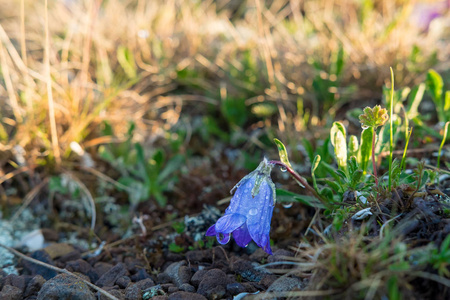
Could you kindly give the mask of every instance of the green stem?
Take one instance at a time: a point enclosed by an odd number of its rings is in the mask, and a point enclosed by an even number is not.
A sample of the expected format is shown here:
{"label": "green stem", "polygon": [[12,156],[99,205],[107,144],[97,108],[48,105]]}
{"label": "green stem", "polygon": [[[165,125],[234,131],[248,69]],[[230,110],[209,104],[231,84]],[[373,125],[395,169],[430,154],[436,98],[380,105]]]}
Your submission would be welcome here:
{"label": "green stem", "polygon": [[375,157],[375,145],[376,135],[376,131],[375,128],[372,137],[372,156],[373,172],[375,180],[376,185],[378,188],[378,182],[377,171]]}
{"label": "green stem", "polygon": [[300,175],[294,170],[281,161],[276,161],[272,160],[268,163],[280,166],[285,169],[298,181],[312,194],[318,199],[324,203],[327,203],[316,191],[313,187],[311,187],[307,181]]}

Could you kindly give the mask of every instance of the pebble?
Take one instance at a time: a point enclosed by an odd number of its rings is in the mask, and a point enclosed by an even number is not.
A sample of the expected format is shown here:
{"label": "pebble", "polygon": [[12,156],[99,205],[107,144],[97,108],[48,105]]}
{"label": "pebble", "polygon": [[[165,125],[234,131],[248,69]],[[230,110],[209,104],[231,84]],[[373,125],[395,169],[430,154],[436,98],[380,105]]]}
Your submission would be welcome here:
{"label": "pebble", "polygon": [[[290,251],[282,249],[279,249],[273,253],[273,255],[268,257],[268,263],[284,262],[288,260],[287,259],[286,257],[294,257],[294,253]],[[271,267],[281,269],[290,269],[294,266],[291,264],[277,264]]]}
{"label": "pebble", "polygon": [[[27,261],[23,261],[23,263],[24,269],[28,271],[32,276],[39,275],[43,276],[45,278],[44,279],[48,280],[56,276],[57,272],[46,267],[41,266],[32,262]],[[52,265],[54,265],[54,263],[50,256],[46,251],[42,250],[38,250],[31,253],[30,257],[45,263]]]}
{"label": "pebble", "polygon": [[142,293],[139,287],[135,284],[130,284],[125,290],[125,298],[128,300],[141,300],[142,298]]}
{"label": "pebble", "polygon": [[168,300],[207,300],[207,298],[206,297],[199,294],[181,291],[177,292],[176,292],[170,295],[169,294]]}
{"label": "pebble", "polygon": [[286,277],[280,277],[280,278],[274,281],[267,291],[273,292],[277,292],[290,291],[296,289],[302,289],[304,286],[303,282],[299,279],[298,278]]}
{"label": "pebble", "polygon": [[120,288],[125,289],[128,285],[129,283],[130,285],[131,281],[130,277],[127,276],[123,276],[117,279],[115,284],[117,284]]}
{"label": "pebble", "polygon": [[38,294],[37,300],[95,300],[96,298],[87,285],[82,281],[78,279],[73,276],[65,274],[60,274],[44,283],[41,289]]}
{"label": "pebble", "polygon": [[95,284],[100,287],[108,286],[112,286],[115,284],[116,280],[125,275],[128,273],[128,272],[124,263],[119,263],[116,265],[107,272],[102,275],[96,282]]}
{"label": "pebble", "polygon": [[198,286],[206,273],[209,271],[204,269],[198,271],[193,275],[191,279],[191,283],[196,287],[198,287]]}
{"label": "pebble", "polygon": [[221,293],[222,290],[216,290],[217,287],[222,287],[225,294],[226,290],[226,286],[231,283],[233,283],[222,270],[218,269],[213,269],[205,273],[198,287],[197,293],[206,296],[211,295],[211,293]]}
{"label": "pebble", "polygon": [[240,283],[229,283],[231,284],[227,284],[226,288],[227,292],[229,292],[232,296],[236,295],[240,293],[246,292],[246,288]]}
{"label": "pebble", "polygon": [[18,288],[14,286],[9,285],[5,285],[1,291],[0,294],[0,299],[5,300],[18,300],[22,299],[22,291]]}
{"label": "pebble", "polygon": [[37,295],[39,291],[42,288],[43,284],[47,281],[40,275],[36,275],[31,279],[26,288],[24,294],[24,298],[31,297],[29,296]]}

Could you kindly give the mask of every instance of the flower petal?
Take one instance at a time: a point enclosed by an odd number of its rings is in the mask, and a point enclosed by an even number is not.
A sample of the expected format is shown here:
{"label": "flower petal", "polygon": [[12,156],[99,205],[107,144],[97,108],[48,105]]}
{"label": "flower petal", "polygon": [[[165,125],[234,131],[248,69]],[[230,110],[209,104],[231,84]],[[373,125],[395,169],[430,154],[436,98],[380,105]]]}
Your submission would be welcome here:
{"label": "flower petal", "polygon": [[244,224],[233,232],[233,236],[238,246],[239,245],[241,247],[246,247],[250,242],[252,239],[250,235],[246,224]]}
{"label": "flower petal", "polygon": [[243,215],[237,214],[226,214],[217,221],[215,225],[215,231],[218,233],[222,233],[227,234],[232,232],[244,224],[247,218]]}
{"label": "flower petal", "polygon": [[215,236],[216,234],[215,225],[212,225],[212,226],[207,229],[209,230],[207,230],[205,235],[208,236]]}
{"label": "flower petal", "polygon": [[247,216],[247,225],[250,235],[257,245],[262,248],[267,252],[267,250],[271,251],[270,248],[270,240],[269,236],[270,230],[270,224],[274,206],[273,205],[273,193],[271,187],[267,181],[262,181],[260,188],[260,192],[254,197],[255,208],[251,208],[246,216]]}

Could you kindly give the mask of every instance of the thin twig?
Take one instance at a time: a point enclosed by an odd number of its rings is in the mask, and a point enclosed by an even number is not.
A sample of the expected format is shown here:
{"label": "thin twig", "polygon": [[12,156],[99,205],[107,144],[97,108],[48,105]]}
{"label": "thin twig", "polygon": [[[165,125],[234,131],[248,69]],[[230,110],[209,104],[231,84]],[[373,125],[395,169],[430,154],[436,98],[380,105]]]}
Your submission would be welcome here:
{"label": "thin twig", "polygon": [[120,300],[114,296],[106,291],[95,285],[87,281],[81,277],[72,273],[66,269],[62,269],[57,267],[29,257],[18,251],[14,249],[0,243],[0,247],[2,247],[17,256],[25,260],[36,264],[52,270],[58,272],[63,273],[67,275],[72,276],[88,285],[90,287],[101,293],[107,297],[114,300]]}

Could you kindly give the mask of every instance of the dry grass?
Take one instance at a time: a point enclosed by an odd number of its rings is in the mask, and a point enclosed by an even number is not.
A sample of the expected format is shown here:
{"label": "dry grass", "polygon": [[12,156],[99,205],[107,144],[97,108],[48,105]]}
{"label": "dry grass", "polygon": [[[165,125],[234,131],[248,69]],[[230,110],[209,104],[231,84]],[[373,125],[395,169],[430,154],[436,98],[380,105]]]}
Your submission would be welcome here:
{"label": "dry grass", "polygon": [[[73,141],[87,143],[98,136],[98,126],[104,120],[111,122],[119,134],[126,131],[126,123],[131,120],[136,122],[143,140],[153,140],[178,121],[184,113],[194,114],[202,111],[201,107],[191,103],[220,103],[220,94],[249,97],[249,103],[257,101],[272,101],[278,105],[280,116],[277,126],[280,131],[303,130],[302,116],[297,116],[296,100],[315,101],[310,88],[315,72],[311,66],[313,60],[328,66],[341,44],[348,58],[341,84],[357,83],[362,89],[352,99],[374,95],[366,91],[379,90],[388,74],[389,66],[393,66],[400,86],[417,81],[421,73],[411,73],[408,60],[414,45],[420,48],[423,60],[418,69],[427,69],[426,57],[436,50],[440,58],[448,55],[445,33],[421,34],[409,17],[413,8],[414,1],[378,1],[373,8],[352,0],[289,1],[279,0],[264,3],[257,1],[183,1],[179,0],[159,1],[50,1],[48,8],[49,48],[46,57],[46,11],[43,1],[18,1],[0,1],[2,84],[0,88],[3,102],[1,115],[2,149],[10,149],[17,144],[23,147],[31,161],[35,162],[40,156],[66,159],[70,153],[69,144]],[[131,63],[124,67],[124,58],[129,52],[132,56]],[[182,70],[189,70],[188,78],[179,78]]]}

